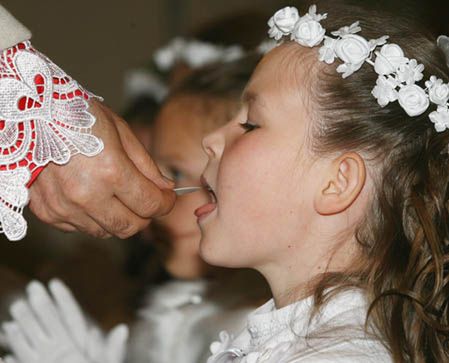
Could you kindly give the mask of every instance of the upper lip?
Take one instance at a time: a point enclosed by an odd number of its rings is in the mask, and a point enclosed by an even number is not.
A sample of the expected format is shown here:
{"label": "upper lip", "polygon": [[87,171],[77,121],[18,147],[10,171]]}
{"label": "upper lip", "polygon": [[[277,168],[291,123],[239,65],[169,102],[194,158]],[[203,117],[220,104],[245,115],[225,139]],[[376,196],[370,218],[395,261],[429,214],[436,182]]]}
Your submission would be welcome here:
{"label": "upper lip", "polygon": [[216,203],[217,201],[217,199],[214,191],[207,181],[203,174],[200,179],[201,184],[204,188],[204,189],[210,193],[213,199],[213,202]]}

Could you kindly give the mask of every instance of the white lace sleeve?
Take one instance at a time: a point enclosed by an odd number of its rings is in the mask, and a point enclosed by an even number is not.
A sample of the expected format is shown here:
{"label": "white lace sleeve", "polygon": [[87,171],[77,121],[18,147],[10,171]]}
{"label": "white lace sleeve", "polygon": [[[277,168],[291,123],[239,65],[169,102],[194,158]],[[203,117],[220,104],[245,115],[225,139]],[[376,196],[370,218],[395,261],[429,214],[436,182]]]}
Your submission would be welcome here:
{"label": "white lace sleeve", "polygon": [[32,174],[50,162],[62,165],[68,162],[72,156],[79,153],[88,156],[95,156],[103,150],[103,142],[91,133],[91,129],[95,122],[95,118],[88,110],[88,100],[94,96],[88,92],[45,56],[33,48],[30,42],[26,41],[1,52],[0,61],[0,230],[11,240],[19,240],[26,235],[27,224],[21,213],[28,202],[28,191],[27,186]]}

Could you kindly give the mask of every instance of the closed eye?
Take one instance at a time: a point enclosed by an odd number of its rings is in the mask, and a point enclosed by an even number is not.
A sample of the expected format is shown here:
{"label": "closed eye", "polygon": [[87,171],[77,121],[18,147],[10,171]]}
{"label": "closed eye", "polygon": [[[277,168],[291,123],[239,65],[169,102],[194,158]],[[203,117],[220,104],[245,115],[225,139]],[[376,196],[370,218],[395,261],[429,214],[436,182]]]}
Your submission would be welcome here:
{"label": "closed eye", "polygon": [[251,123],[247,121],[248,122],[242,123],[240,123],[240,125],[245,131],[245,133],[251,132],[252,131],[258,128],[259,128],[259,126]]}

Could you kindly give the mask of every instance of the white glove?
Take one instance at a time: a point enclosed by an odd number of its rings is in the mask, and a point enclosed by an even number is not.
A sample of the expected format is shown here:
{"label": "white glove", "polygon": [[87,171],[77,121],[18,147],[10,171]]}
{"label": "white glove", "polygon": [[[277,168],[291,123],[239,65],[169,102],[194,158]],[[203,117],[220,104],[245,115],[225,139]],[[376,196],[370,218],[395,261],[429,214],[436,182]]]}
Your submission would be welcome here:
{"label": "white glove", "polygon": [[113,329],[105,338],[98,328],[88,326],[81,309],[68,288],[61,281],[54,279],[49,284],[50,296],[43,285],[38,282],[31,282],[27,288],[28,299],[15,302],[10,309],[14,321],[2,325],[14,356],[4,357],[5,363],[122,363],[124,359],[128,330],[126,326],[121,325]]}

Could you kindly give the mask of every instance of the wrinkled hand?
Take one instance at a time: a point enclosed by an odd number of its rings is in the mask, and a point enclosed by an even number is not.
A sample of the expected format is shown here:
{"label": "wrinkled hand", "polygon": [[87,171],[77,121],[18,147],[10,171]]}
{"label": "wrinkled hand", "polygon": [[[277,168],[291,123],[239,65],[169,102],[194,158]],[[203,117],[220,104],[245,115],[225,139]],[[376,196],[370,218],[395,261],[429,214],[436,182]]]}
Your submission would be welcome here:
{"label": "wrinkled hand", "polygon": [[33,282],[27,287],[28,301],[20,300],[13,304],[10,310],[14,321],[2,325],[14,356],[5,357],[5,363],[122,363],[124,359],[128,330],[126,326],[121,325],[112,330],[107,337],[104,337],[100,330],[94,327],[89,327],[79,306],[68,288],[60,280],[54,280],[49,283],[50,296],[43,285],[37,282]]}
{"label": "wrinkled hand", "polygon": [[64,231],[72,232],[77,230],[100,238],[106,238],[112,235],[122,238],[128,238],[148,226],[151,218],[167,214],[174,205],[175,195],[172,189],[175,184],[163,177],[143,146],[139,142],[125,122],[105,106],[96,101],[92,101],[90,111],[96,116],[97,120],[92,132],[103,140],[105,148],[98,156],[90,158],[80,155],[74,156],[68,164],[63,166],[52,164],[48,165],[30,189],[30,209],[39,219]]}

